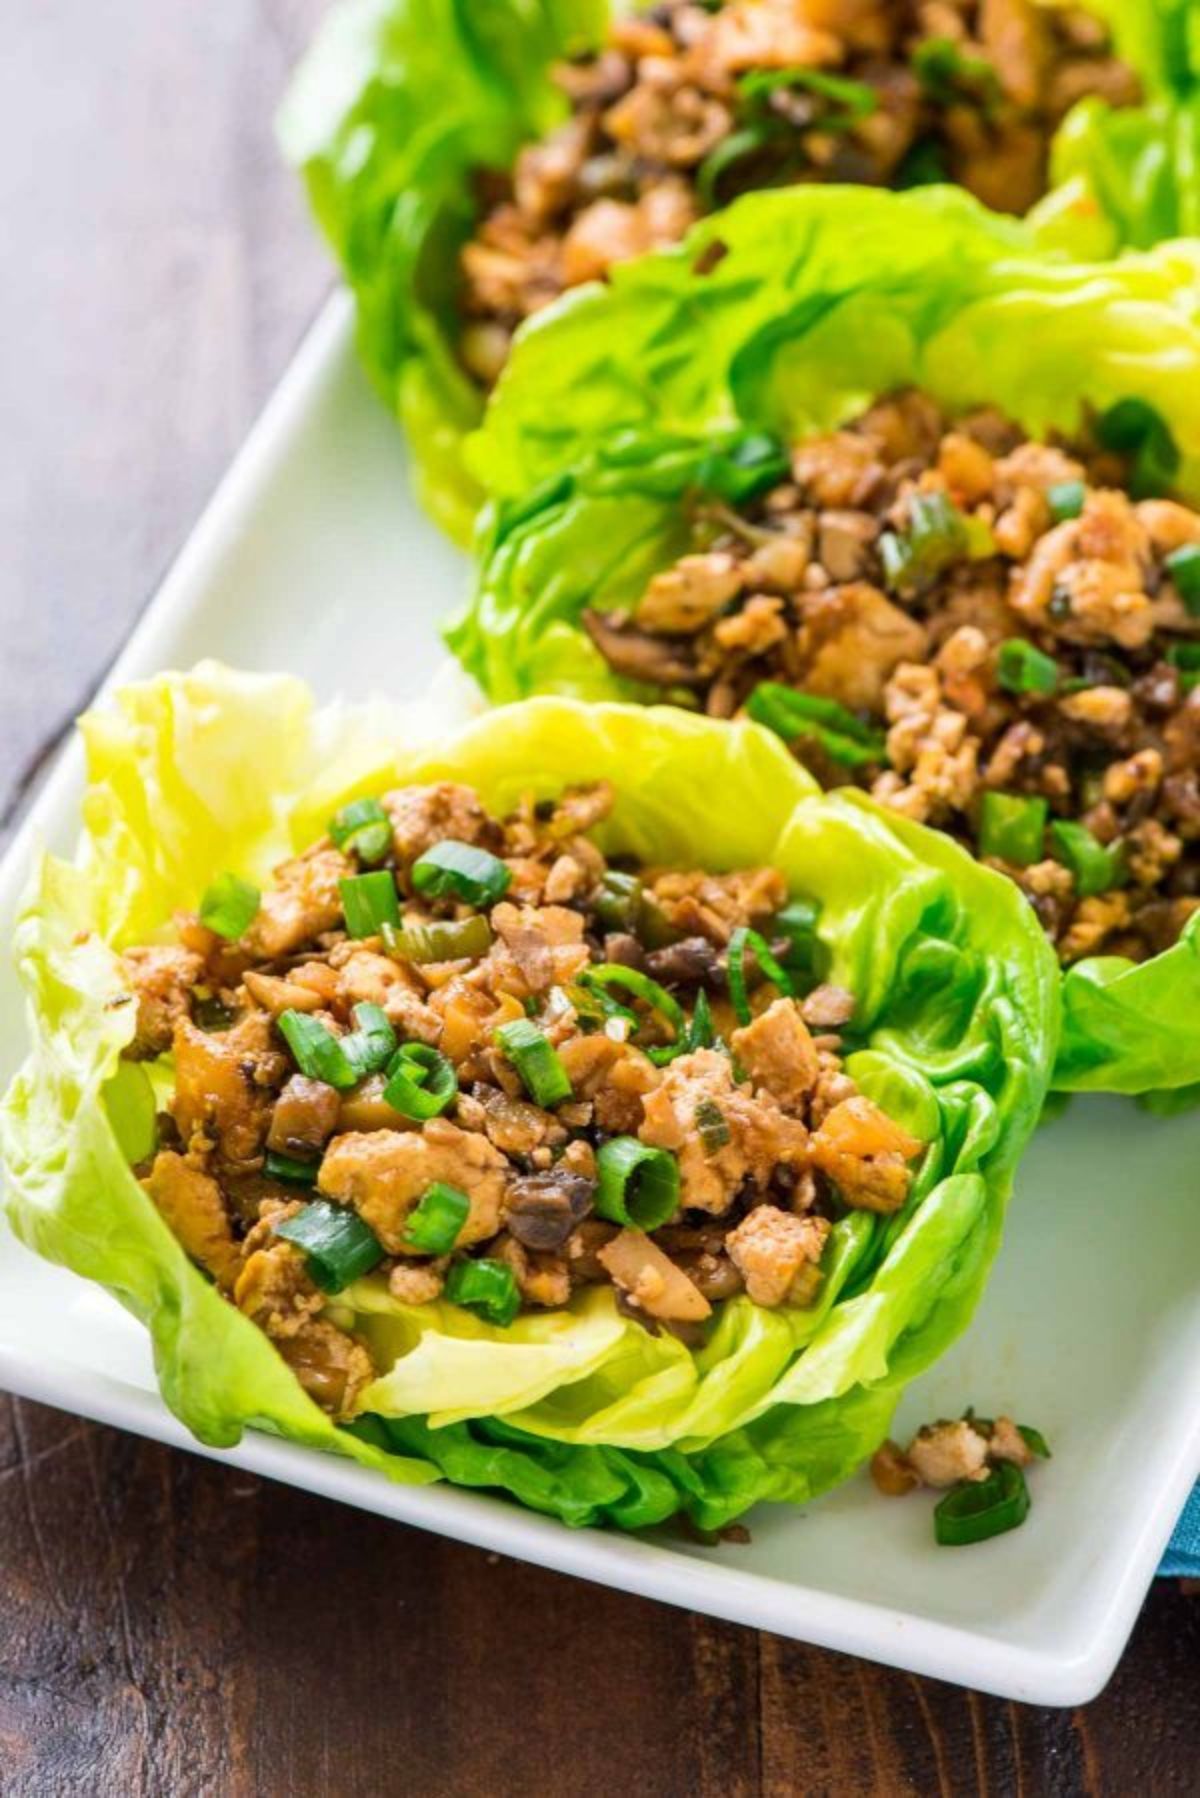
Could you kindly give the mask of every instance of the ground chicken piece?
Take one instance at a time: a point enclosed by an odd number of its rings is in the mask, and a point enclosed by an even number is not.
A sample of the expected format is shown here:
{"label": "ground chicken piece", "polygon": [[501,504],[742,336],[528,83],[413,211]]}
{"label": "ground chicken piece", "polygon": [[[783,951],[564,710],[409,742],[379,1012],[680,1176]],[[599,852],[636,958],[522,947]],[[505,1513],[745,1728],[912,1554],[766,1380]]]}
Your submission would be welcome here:
{"label": "ground chicken piece", "polygon": [[[861,579],[868,573],[873,549],[880,533],[880,521],[871,513],[845,509],[826,509],[818,516],[817,559],[832,583],[850,583]],[[792,585],[799,586],[798,578]]]}
{"label": "ground chicken piece", "polygon": [[809,1103],[809,1119],[814,1128],[840,1104],[856,1094],[857,1088],[852,1078],[846,1074],[839,1056],[827,1049],[818,1049],[819,1072]]}
{"label": "ground chicken piece", "polygon": [[831,31],[814,28],[808,21],[808,9],[793,0],[734,0],[714,15],[708,29],[697,38],[687,59],[688,69],[704,86],[720,90],[729,76],[756,69],[835,68],[844,59],[843,41]]}
{"label": "ground chicken piece", "polygon": [[654,249],[679,242],[696,218],[695,200],[683,181],[664,181],[632,203],[608,198],[597,199],[576,215],[561,244],[562,281],[569,287],[604,277],[612,267]]}
{"label": "ground chicken piece", "polygon": [[943,437],[938,450],[937,467],[952,498],[961,506],[973,506],[992,495],[996,463],[983,445],[962,432],[951,431]]}
{"label": "ground chicken piece", "polygon": [[362,948],[346,946],[350,951],[344,960],[338,958],[339,998],[342,1011],[348,1018],[355,1004],[368,1003],[379,1005],[404,1038],[436,1046],[441,1038],[442,1024],[436,1012],[431,1008],[415,976],[391,958]]}
{"label": "ground chicken piece", "polygon": [[341,1103],[339,1091],[324,1082],[298,1073],[289,1079],[274,1106],[267,1141],[268,1148],[280,1154],[291,1156],[318,1156],[338,1125]]}
{"label": "ground chicken piece", "polygon": [[1081,463],[1053,445],[1032,441],[1024,441],[995,462],[995,497],[1001,506],[1013,503],[1022,491],[1031,489],[1043,497],[1052,486],[1086,480],[1086,471]]}
{"label": "ground chicken piece", "polygon": [[1066,695],[1059,701],[1059,712],[1073,723],[1080,724],[1103,735],[1117,736],[1127,728],[1133,716],[1133,702],[1129,692],[1121,687],[1099,685]]}
{"label": "ground chicken piece", "polygon": [[1020,1467],[1030,1466],[1035,1457],[1014,1421],[1006,1416],[1001,1416],[993,1423],[988,1440],[988,1454],[991,1461],[1008,1461]]}
{"label": "ground chicken piece", "polygon": [[978,739],[969,733],[964,714],[941,704],[941,684],[937,670],[917,664],[901,663],[886,688],[886,712],[891,726],[886,743],[891,767],[878,777],[871,790],[875,798],[917,821],[944,821],[954,812],[964,810],[975,792],[978,776]]}
{"label": "ground chicken piece", "polygon": [[714,644],[726,655],[760,656],[783,641],[788,634],[783,601],[779,597],[759,594],[750,596],[738,611],[717,623],[713,631]]}
{"label": "ground chicken piece", "polygon": [[1127,926],[1130,919],[1130,902],[1123,892],[1115,891],[1081,900],[1067,929],[1057,944],[1059,959],[1066,964],[1098,952],[1108,937]]}
{"label": "ground chicken piece", "polygon": [[1144,820],[1125,835],[1123,841],[1126,864],[1135,883],[1140,886],[1151,887],[1159,885],[1173,866],[1179,861],[1183,851],[1183,843],[1180,837],[1170,832],[1154,817]]}
{"label": "ground chicken piece", "polygon": [[588,120],[575,116],[542,141],[525,145],[518,153],[513,170],[513,192],[518,209],[539,225],[545,225],[553,214],[570,202],[575,182],[588,153],[591,130]]}
{"label": "ground chicken piece", "polygon": [[942,642],[935,659],[943,693],[948,704],[972,720],[981,719],[987,710],[990,697],[992,650],[987,636],[976,625],[961,625]]}
{"label": "ground chicken piece", "polygon": [[259,1222],[248,1235],[243,1246],[243,1262],[233,1292],[236,1306],[279,1342],[295,1335],[324,1307],[325,1299],[309,1276],[303,1251],[287,1240],[273,1234],[274,1226],[298,1213],[301,1208],[298,1202],[265,1205]]}
{"label": "ground chicken piece", "polygon": [[737,925],[760,925],[781,910],[788,897],[786,883],[777,869],[757,868],[716,875],[699,871],[673,872],[646,876],[654,899],[673,928],[684,936],[701,936],[722,948]]}
{"label": "ground chicken piece", "polygon": [[1151,747],[1139,751],[1124,761],[1110,764],[1103,777],[1103,792],[1105,799],[1116,805],[1124,805],[1140,793],[1154,791],[1159,785],[1163,776],[1163,757],[1158,749]]}
{"label": "ground chicken piece", "polygon": [[1152,548],[1157,555],[1164,557],[1177,549],[1200,541],[1200,513],[1187,506],[1165,499],[1150,499],[1139,502],[1134,508],[1137,519],[1147,534]]}
{"label": "ground chicken piece", "polygon": [[449,782],[435,784],[395,789],[383,795],[381,803],[391,819],[395,854],[398,862],[405,868],[436,843],[447,839],[476,844],[495,833],[495,828],[474,791],[469,787]]}
{"label": "ground chicken piece", "polygon": [[229,1291],[235,1278],[240,1257],[219,1183],[178,1153],[164,1149],[156,1154],[150,1173],[141,1183],[188,1256],[208,1272],[222,1288]]}
{"label": "ground chicken piece", "polygon": [[522,1298],[528,1303],[549,1308],[556,1308],[568,1304],[570,1296],[570,1280],[566,1262],[560,1254],[530,1251],[511,1236],[505,1235],[490,1251],[512,1271]]}
{"label": "ground chicken piece", "polygon": [[569,984],[591,959],[583,937],[583,918],[579,913],[560,906],[519,907],[504,901],[492,909],[491,924],[499,939],[480,966],[480,980],[495,992],[506,992],[520,999],[545,992],[552,986]]}
{"label": "ground chicken piece", "polygon": [[1139,648],[1149,640],[1155,624],[1152,603],[1144,589],[1149,558],[1149,541],[1129,499],[1121,492],[1099,490],[1090,492],[1079,517],[1060,523],[1041,537],[1024,567],[1013,570],[1010,599],[1016,612],[1074,641],[1103,643],[1112,640],[1124,648]]}
{"label": "ground chicken piece", "polygon": [[246,1014],[231,1029],[221,1032],[202,1032],[184,1018],[176,1027],[173,1043],[175,1059],[175,1092],[169,1106],[185,1145],[198,1135],[214,1140],[221,1158],[231,1164],[245,1163],[261,1154],[269,1126],[274,1092],[290,1072],[286,1057],[274,1047],[270,1019],[263,1011]]}
{"label": "ground chicken piece", "polygon": [[245,949],[255,956],[269,962],[291,954],[322,933],[335,929],[342,921],[341,881],[355,872],[351,862],[338,849],[320,845],[274,869],[274,885],[263,893],[258,913],[242,939]]}
{"label": "ground chicken piece", "polygon": [[746,1290],[753,1303],[770,1308],[789,1302],[810,1303],[815,1295],[806,1280],[796,1278],[819,1262],[831,1227],[827,1220],[817,1217],[799,1217],[768,1204],[756,1206],[726,1239],[728,1253],[745,1280]]}
{"label": "ground chicken piece", "polygon": [[[276,1018],[286,1011],[312,1012],[328,1008],[332,996],[292,976],[285,978],[250,969],[243,976],[245,989],[251,1000]],[[334,993],[338,982],[327,965],[324,971],[331,975]]]}
{"label": "ground chicken piece", "polygon": [[748,1025],[733,1032],[731,1046],[736,1060],[756,1087],[763,1088],[785,1109],[797,1112],[804,1106],[815,1084],[819,1070],[817,1050],[800,1008],[793,999],[780,997]]}
{"label": "ground chicken piece", "polygon": [[402,1253],[405,1246],[405,1219],[431,1185],[440,1180],[466,1193],[471,1207],[458,1240],[461,1247],[488,1238],[498,1231],[509,1168],[505,1157],[482,1135],[462,1130],[441,1117],[426,1122],[421,1131],[381,1131],[337,1136],[329,1145],[318,1174],[318,1189],[332,1200],[352,1206],[373,1229],[388,1253]]}
{"label": "ground chicken piece", "polygon": [[993,541],[998,552],[1019,562],[1028,556],[1040,536],[1046,532],[1052,521],[1049,505],[1043,494],[1033,487],[1021,487],[1017,491],[1011,503],[999,513],[992,528]]}
{"label": "ground chicken piece", "polygon": [[811,556],[810,532],[795,535],[775,531],[766,542],[762,542],[741,565],[747,587],[789,594],[801,585]]}
{"label": "ground chicken piece", "polygon": [[[644,1120],[637,1134],[643,1142],[673,1151],[679,1158],[682,1206],[720,1216],[727,1211],[746,1181],[765,1193],[776,1170],[784,1166],[801,1173],[807,1166],[808,1132],[802,1123],[784,1113],[767,1095],[752,1095],[747,1088],[734,1085],[730,1061],[717,1051],[700,1049],[673,1061],[663,1072],[661,1082],[644,1100]],[[706,1149],[697,1129],[697,1110],[716,1108],[728,1133],[728,1140],[714,1150]]]}
{"label": "ground chicken piece", "polygon": [[924,627],[868,582],[857,581],[818,593],[806,605],[800,647],[805,666],[804,689],[823,697],[831,698],[853,710],[880,710],[887,681],[900,664],[922,660],[928,651],[928,636]]}
{"label": "ground chicken piece", "polygon": [[984,775],[988,787],[1007,788],[1013,783],[1022,764],[1042,755],[1046,747],[1046,735],[1029,721],[1021,720],[1008,728],[1001,737],[987,763]]}
{"label": "ground chicken piece", "polygon": [[883,481],[886,473],[878,442],[870,433],[840,431],[828,435],[809,438],[793,451],[791,460],[793,477],[808,501],[822,508],[860,510],[867,506]]}
{"label": "ground chicken piece", "polygon": [[860,1094],[842,1101],[826,1115],[810,1141],[812,1163],[831,1179],[846,1205],[886,1214],[900,1209],[907,1198],[912,1176],[907,1164],[920,1154],[923,1146],[871,1100]]}
{"label": "ground chicken piece", "polygon": [[444,1284],[444,1277],[438,1264],[399,1261],[389,1270],[388,1281],[389,1292],[400,1304],[421,1305],[435,1301],[441,1295]]}
{"label": "ground chicken piece", "polygon": [[504,1154],[512,1156],[527,1156],[543,1145],[558,1147],[566,1141],[567,1132],[552,1114],[521,1098],[515,1098],[498,1088],[476,1087],[472,1096],[479,1104],[481,1129],[491,1143]]}
{"label": "ground chicken piece", "polygon": [[170,1050],[176,1023],[190,1015],[191,989],[201,978],[204,964],[200,955],[181,948],[165,946],[131,948],[120,957],[122,968],[136,996],[137,1012],[134,1039],[124,1052],[131,1059],[153,1058]]}
{"label": "ground chicken piece", "polygon": [[559,1047],[559,1054],[577,1099],[593,1103],[595,1125],[613,1134],[636,1134],[642,1122],[644,1096],[660,1083],[660,1072],[639,1049],[601,1033],[569,1037]]}
{"label": "ground chicken piece", "polygon": [[987,1476],[988,1441],[967,1419],[944,1421],[922,1427],[906,1451],[906,1459],[924,1485],[935,1488],[949,1487],[965,1480],[978,1481]]}
{"label": "ground chicken piece", "polygon": [[1068,899],[1074,892],[1074,878],[1068,868],[1053,859],[1049,859],[1021,867],[1003,864],[1004,871],[1017,881],[1026,892],[1036,898]]}

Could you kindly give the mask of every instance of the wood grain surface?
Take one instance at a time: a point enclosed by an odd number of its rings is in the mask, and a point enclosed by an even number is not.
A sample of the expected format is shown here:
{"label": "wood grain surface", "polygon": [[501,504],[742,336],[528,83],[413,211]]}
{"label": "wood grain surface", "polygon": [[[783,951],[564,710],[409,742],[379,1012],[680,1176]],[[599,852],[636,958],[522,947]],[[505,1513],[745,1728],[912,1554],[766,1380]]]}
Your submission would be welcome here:
{"label": "wood grain surface", "polygon": [[[4,1798],[323,1795],[678,1795],[1107,1794],[1194,1793],[1200,1756],[1200,1603],[1169,1583],[1156,1586],[1119,1672],[1102,1699],[1074,1714],[1010,1705],[538,1572],[43,1409],[0,1396],[0,1791]],[[0,471],[0,805],[10,817],[69,718],[86,699],[287,359],[328,284],[328,270],[270,140],[268,119],[286,70],[322,9],[318,0],[28,0],[8,12],[0,71],[0,203],[7,251],[0,289],[0,410],[7,447]]]}

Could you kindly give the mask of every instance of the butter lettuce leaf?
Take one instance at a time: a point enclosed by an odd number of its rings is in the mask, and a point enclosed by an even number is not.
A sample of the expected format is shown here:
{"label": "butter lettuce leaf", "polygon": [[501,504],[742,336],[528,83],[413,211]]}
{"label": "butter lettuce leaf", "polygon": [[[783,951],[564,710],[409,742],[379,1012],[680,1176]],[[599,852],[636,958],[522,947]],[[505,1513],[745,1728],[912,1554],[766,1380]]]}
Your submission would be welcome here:
{"label": "butter lettuce leaf", "polygon": [[[1098,264],[1029,257],[1005,225],[953,191],[857,195],[852,216],[832,189],[751,196],[697,227],[684,245],[615,271],[611,285],[570,296],[524,333],[469,454],[491,494],[475,595],[447,632],[451,647],[494,700],[552,691],[592,698],[646,698],[636,686],[613,676],[579,621],[585,607],[623,611],[685,546],[683,500],[697,490],[735,495],[772,451],[843,423],[888,390],[913,383],[954,411],[995,404],[1035,434],[1077,430],[1089,414],[1131,397],[1148,402],[1168,428],[1180,459],[1174,482],[1182,496],[1200,503],[1200,241],[1178,242]],[[1178,946],[1140,966],[1114,958],[1078,963],[1064,977],[1065,1027],[1055,1086],[1141,1094],[1200,1082],[1200,941],[1194,923]]]}
{"label": "butter lettuce leaf", "polygon": [[[0,1108],[10,1218],[19,1237],[42,1254],[102,1284],[150,1330],[163,1397],[204,1442],[232,1444],[248,1426],[344,1453],[403,1481],[439,1478],[505,1491],[568,1522],[642,1526],[684,1508],[704,1527],[718,1527],[762,1496],[805,1500],[850,1473],[881,1438],[901,1387],[966,1324],[995,1251],[1016,1162],[1042,1108],[1058,1031],[1058,984],[1052,956],[1017,891],[940,839],[853,796],[825,796],[776,739],[752,724],[725,725],[674,709],[539,699],[489,713],[433,742],[384,710],[318,712],[300,683],[207,665],[128,688],[82,723],[88,762],[84,836],[75,859],[41,858],[15,942],[28,999],[33,1048]],[[122,1060],[136,1011],[116,953],[130,942],[169,938],[173,911],[194,905],[216,868],[262,880],[276,860],[310,841],[340,802],[396,783],[446,777],[472,783],[496,811],[575,782],[611,779],[618,799],[602,834],[609,852],[716,869],[766,862],[779,866],[795,891],[818,902],[831,976],[859,994],[852,1074],[927,1144],[905,1209],[889,1219],[856,1212],[836,1224],[812,1309],[761,1311],[742,1296],[724,1304],[703,1347],[693,1350],[620,1314],[608,1289],[584,1290],[562,1311],[528,1314],[503,1331],[445,1302],[406,1307],[372,1276],[338,1296],[336,1317],[370,1343],[379,1372],[353,1425],[337,1427],[311,1404],[271,1345],[186,1259],[132,1172],[151,1151],[165,1071]]]}

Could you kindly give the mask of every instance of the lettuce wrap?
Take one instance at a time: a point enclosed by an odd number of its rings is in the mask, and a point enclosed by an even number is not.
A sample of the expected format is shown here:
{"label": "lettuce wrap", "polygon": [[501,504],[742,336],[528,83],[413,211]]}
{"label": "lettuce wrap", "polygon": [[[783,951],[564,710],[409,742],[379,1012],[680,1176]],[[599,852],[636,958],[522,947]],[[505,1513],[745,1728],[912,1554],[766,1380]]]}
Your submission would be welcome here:
{"label": "lettuce wrap", "polygon": [[[1059,1024],[1054,959],[1018,894],[943,838],[888,815],[859,795],[823,796],[775,738],[753,725],[725,726],[674,710],[539,699],[487,715],[431,745],[382,712],[318,711],[300,683],[207,665],[129,688],[81,723],[89,763],[82,844],[73,862],[43,856],[17,929],[16,953],[29,1001],[33,1046],[0,1111],[10,1222],[31,1249],[102,1284],[148,1328],[165,1401],[203,1442],[230,1446],[250,1426],[346,1455],[402,1481],[447,1480],[504,1491],[571,1524],[647,1525],[685,1509],[701,1527],[717,1528],[761,1498],[803,1501],[847,1476],[883,1438],[899,1393],[967,1324],[996,1249],[1017,1160],[1043,1105]],[[650,1333],[618,1309],[607,1287],[500,1329],[451,1303],[399,1304],[375,1275],[339,1295],[344,1320],[370,1342],[379,1374],[350,1426],[337,1427],[307,1398],[269,1342],[188,1260],[132,1171],[153,1147],[156,1104],[170,1087],[170,1064],[121,1060],[136,1023],[117,949],[152,937],[169,942],[173,909],[194,906],[216,865],[255,879],[320,832],[335,805],[385,788],[399,776],[406,782],[451,778],[472,784],[493,810],[582,781],[611,780],[617,804],[600,837],[604,850],[715,869],[774,863],[797,893],[816,902],[831,974],[860,1000],[848,1073],[926,1146],[904,1209],[888,1217],[855,1211],[834,1225],[815,1307],[765,1311],[743,1296],[723,1302],[702,1348]]]}
{"label": "lettuce wrap", "polygon": [[[1179,496],[1200,497],[1200,328],[1195,245],[1180,243],[1104,265],[1069,264],[997,252],[995,231],[962,196],[942,189],[912,196],[860,193],[848,221],[843,195],[829,189],[749,197],[697,228],[684,246],[617,271],[610,286],[570,296],[524,334],[470,453],[493,498],[476,597],[448,633],[452,648],[495,701],[547,690],[591,698],[646,697],[613,675],[578,621],[585,606],[629,608],[653,576],[687,547],[681,496],[700,489],[736,502],[789,443],[842,424],[888,391],[913,384],[954,413],[994,403],[1033,434],[1078,428],[1089,414],[1131,399],[1146,403]],[[1056,1087],[1133,1093],[1186,1087],[1200,1079],[1200,919],[1170,949],[1139,965],[1113,956],[1079,962],[1067,973]]]}
{"label": "lettuce wrap", "polygon": [[[313,208],[357,301],[359,352],[377,390],[404,425],[415,456],[419,496],[441,525],[460,541],[467,541],[480,497],[461,455],[463,438],[479,420],[484,394],[459,359],[459,252],[479,216],[475,179],[482,170],[510,170],[520,148],[563,123],[569,104],[550,74],[555,61],[597,50],[614,10],[605,0],[499,0],[472,8],[446,0],[345,0],[333,10],[295,77],[278,122],[287,159],[303,173]],[[1044,201],[1038,213],[1038,234],[1077,253],[1108,254],[1125,244],[1143,245],[1190,228],[1194,205],[1194,130],[1186,7],[1173,0],[1093,0],[1085,7],[1111,26],[1115,47],[1142,82],[1147,104],[1125,108],[1084,100],[1067,116],[1052,171],[1063,192]],[[857,199],[840,203],[851,218]]]}

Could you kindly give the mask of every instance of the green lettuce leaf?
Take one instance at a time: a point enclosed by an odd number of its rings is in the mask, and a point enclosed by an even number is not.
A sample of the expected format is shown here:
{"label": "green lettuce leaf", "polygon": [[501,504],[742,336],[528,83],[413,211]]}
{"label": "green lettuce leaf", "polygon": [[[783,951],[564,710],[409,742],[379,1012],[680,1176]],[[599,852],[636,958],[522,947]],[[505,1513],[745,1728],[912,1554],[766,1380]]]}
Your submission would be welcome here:
{"label": "green lettuce leaf", "polygon": [[[89,774],[81,849],[72,863],[43,856],[17,931],[17,954],[29,1002],[34,1047],[0,1109],[12,1226],[29,1246],[105,1286],[149,1328],[166,1402],[205,1442],[230,1443],[249,1425],[352,1455],[400,1480],[436,1478],[504,1490],[567,1521],[639,1526],[685,1508],[705,1527],[717,1527],[761,1496],[806,1499],[851,1471],[881,1438],[900,1388],[966,1324],[995,1249],[1016,1162],[1044,1101],[1058,1024],[1054,960],[1016,891],[940,838],[887,815],[859,796],[826,797],[769,733],[674,711],[539,699],[483,716],[440,742],[416,741],[406,721],[381,712],[317,711],[300,683],[205,666],[127,689],[83,723]],[[166,1071],[120,1060],[135,1014],[115,950],[169,933],[173,910],[193,906],[216,868],[261,879],[278,858],[309,841],[346,797],[445,776],[473,783],[496,810],[575,781],[612,780],[618,800],[604,833],[609,851],[719,868],[773,861],[797,891],[819,902],[831,973],[861,997],[851,1072],[927,1145],[904,1211],[888,1219],[857,1212],[835,1226],[818,1303],[808,1311],[760,1311],[743,1297],[725,1304],[704,1347],[694,1352],[623,1317],[606,1289],[586,1290],[564,1311],[529,1315],[502,1331],[449,1304],[402,1306],[372,1277],[339,1296],[337,1317],[371,1342],[380,1372],[353,1427],[334,1427],[307,1399],[269,1343],[187,1260],[130,1170],[151,1148]]]}
{"label": "green lettuce leaf", "polygon": [[[1133,396],[1148,402],[1168,427],[1180,458],[1175,483],[1183,496],[1200,502],[1200,244],[1180,242],[1097,265],[1024,255],[1010,227],[950,190],[857,196],[851,222],[833,189],[751,196],[697,227],[685,245],[617,270],[610,286],[573,294],[524,333],[469,454],[491,494],[475,596],[447,632],[450,646],[493,699],[507,701],[545,690],[593,698],[646,698],[636,687],[613,676],[579,622],[582,609],[625,610],[684,545],[681,500],[696,488],[735,496],[783,445],[842,423],[889,389],[915,383],[956,411],[994,403],[1034,433],[1077,430],[1087,412]],[[1138,1094],[1200,1082],[1200,939],[1194,926],[1173,950],[1140,966],[1112,958],[1075,965],[1064,980],[1065,1027],[1055,1086]],[[718,241],[726,253],[702,276],[693,268]]]}
{"label": "green lettuce leaf", "polygon": [[[303,173],[312,206],[356,298],[360,355],[375,385],[405,427],[414,454],[421,501],[452,537],[467,542],[481,497],[461,451],[483,408],[480,390],[463,370],[454,350],[458,251],[474,226],[478,171],[510,168],[521,145],[550,131],[565,115],[565,101],[548,74],[554,61],[599,45],[610,13],[609,0],[491,0],[471,7],[462,0],[343,0],[334,6],[293,80],[277,121],[284,154]],[[1008,239],[1029,248],[1034,241],[1096,257],[1193,231],[1197,205],[1194,21],[1187,0],[1091,0],[1088,9],[1110,20],[1121,52],[1144,80],[1146,106],[1119,110],[1088,101],[1067,117],[1054,158],[1053,179],[1060,189],[1035,209],[1033,234],[1009,226]],[[852,234],[862,190],[836,201]]]}

